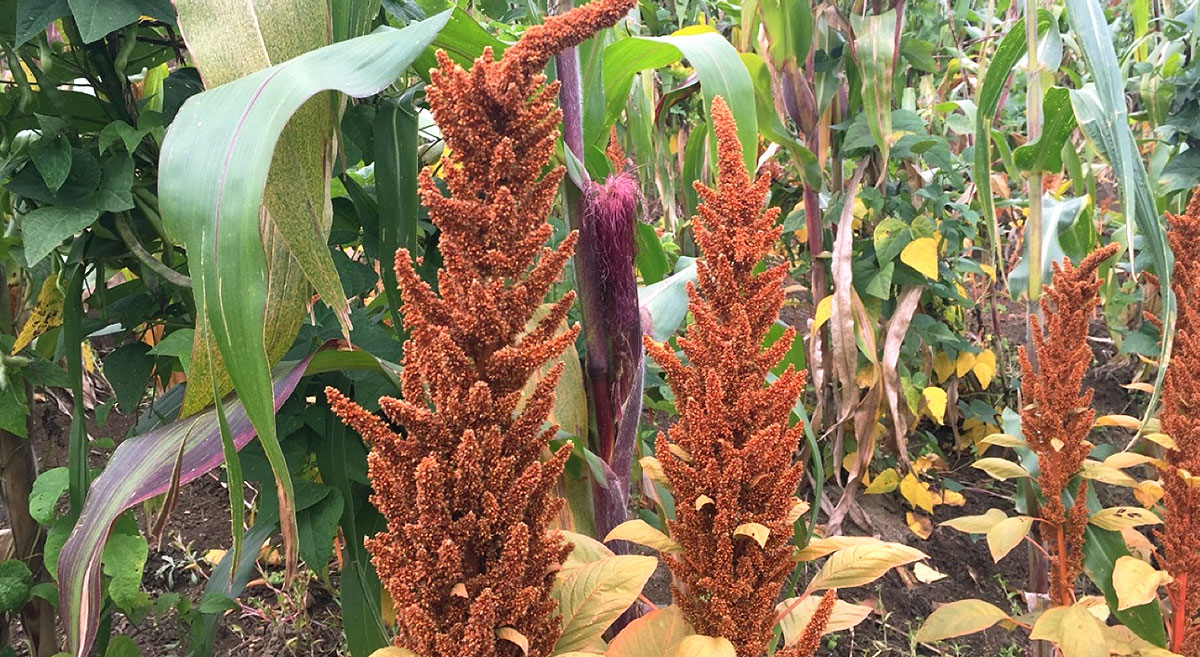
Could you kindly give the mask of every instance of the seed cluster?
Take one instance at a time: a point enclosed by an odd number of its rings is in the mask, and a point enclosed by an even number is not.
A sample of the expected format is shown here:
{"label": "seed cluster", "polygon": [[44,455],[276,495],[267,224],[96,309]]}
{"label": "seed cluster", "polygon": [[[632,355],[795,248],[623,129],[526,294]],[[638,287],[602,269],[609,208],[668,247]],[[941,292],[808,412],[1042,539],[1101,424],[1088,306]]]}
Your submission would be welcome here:
{"label": "seed cluster", "polygon": [[[686,366],[669,346],[646,339],[647,351],[663,369],[677,402],[679,422],[657,440],[656,451],[676,498],[676,519],[669,523],[671,534],[682,548],[682,553],[664,557],[675,579],[673,596],[699,634],[728,638],[740,657],[760,657],[772,639],[774,608],[784,581],[793,566],[789,514],[803,467],[792,460],[803,426],[789,426],[789,415],[804,386],[804,375],[789,367],[774,383],[766,384],[767,373],[780,362],[794,338],[791,330],[768,349],[761,346],[783,303],[785,265],[754,271],[780,234],[776,208],[763,211],[769,183],[767,175],[752,181],[743,163],[734,118],[721,97],[712,103],[713,122],[718,141],[718,175],[716,188],[695,185],[703,203],[695,220],[695,240],[705,257],[697,263],[697,285],[689,286],[689,310],[695,319],[679,342],[688,362]],[[769,530],[762,546],[743,529],[754,522]],[[795,656],[795,646],[777,654]]]}
{"label": "seed cluster", "polygon": [[1163,496],[1163,527],[1156,533],[1162,544],[1160,564],[1174,579],[1165,587],[1176,614],[1182,611],[1183,627],[1172,627],[1173,632],[1183,632],[1181,637],[1171,636],[1175,651],[1190,657],[1200,656],[1200,626],[1194,622],[1200,607],[1200,532],[1196,532],[1196,523],[1200,521],[1200,489],[1188,478],[1200,475],[1200,384],[1195,374],[1200,365],[1200,193],[1196,193],[1183,216],[1169,215],[1170,227],[1168,237],[1175,259],[1172,284],[1178,308],[1176,331],[1171,360],[1164,382],[1160,420],[1162,430],[1174,439],[1177,449],[1167,450],[1165,458],[1168,467],[1162,468]]}
{"label": "seed cluster", "polygon": [[1023,345],[1018,352],[1022,375],[1022,431],[1029,446],[1038,455],[1038,481],[1043,497],[1040,536],[1050,544],[1051,566],[1051,598],[1057,606],[1074,602],[1073,584],[1082,567],[1083,533],[1088,520],[1087,506],[1083,502],[1087,489],[1087,480],[1083,479],[1068,513],[1061,498],[1070,479],[1079,472],[1092,446],[1087,440],[1096,413],[1090,407],[1093,389],[1082,390],[1084,376],[1091,363],[1092,355],[1086,340],[1090,321],[1098,301],[1099,280],[1096,273],[1100,264],[1115,254],[1119,246],[1114,243],[1096,250],[1075,267],[1068,261],[1053,264],[1052,286],[1045,287],[1040,303],[1046,326],[1031,315],[1033,345],[1038,366],[1036,372]]}
{"label": "seed cluster", "polygon": [[574,233],[555,248],[545,247],[553,228],[546,222],[563,172],[561,167],[543,174],[554,152],[560,113],[554,105],[558,85],[546,83],[542,70],[551,56],[614,23],[632,7],[634,0],[600,0],[532,27],[497,62],[487,50],[467,72],[441,51],[426,94],[447,146],[441,175],[450,194],[444,196],[427,169],[420,174],[421,200],[439,231],[443,266],[438,273],[436,290],[418,276],[407,250],[398,251],[395,264],[409,340],[405,345],[400,397],[379,400],[385,419],[370,414],[337,391],[325,391],[334,411],[368,441],[372,501],[387,520],[387,529],[366,542],[376,568],[396,607],[398,631],[394,644],[426,657],[546,657],[562,632],[550,586],[570,547],[546,528],[563,503],[552,492],[570,449],[561,449],[544,463],[539,458],[558,428],[546,425],[563,367],[558,362],[525,399],[521,393],[533,374],[575,341],[578,327],[561,330],[574,295],[568,294],[539,311],[548,290],[559,277],[576,241]]}

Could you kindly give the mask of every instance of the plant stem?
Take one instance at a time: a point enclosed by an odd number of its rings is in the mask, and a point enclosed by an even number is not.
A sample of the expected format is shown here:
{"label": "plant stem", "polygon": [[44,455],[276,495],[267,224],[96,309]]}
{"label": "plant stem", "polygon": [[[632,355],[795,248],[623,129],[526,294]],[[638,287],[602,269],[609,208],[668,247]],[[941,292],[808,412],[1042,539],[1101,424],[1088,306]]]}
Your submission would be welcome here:
{"label": "plant stem", "polygon": [[[1041,65],[1038,59],[1038,39],[1037,0],[1026,0],[1027,67],[1028,71],[1026,115],[1028,138],[1026,143],[1033,143],[1040,138],[1042,127],[1042,79]],[[1025,230],[1028,264],[1028,296],[1031,303],[1037,300],[1041,290],[1042,258],[1042,172],[1034,171],[1029,174],[1027,181],[1028,213]]]}

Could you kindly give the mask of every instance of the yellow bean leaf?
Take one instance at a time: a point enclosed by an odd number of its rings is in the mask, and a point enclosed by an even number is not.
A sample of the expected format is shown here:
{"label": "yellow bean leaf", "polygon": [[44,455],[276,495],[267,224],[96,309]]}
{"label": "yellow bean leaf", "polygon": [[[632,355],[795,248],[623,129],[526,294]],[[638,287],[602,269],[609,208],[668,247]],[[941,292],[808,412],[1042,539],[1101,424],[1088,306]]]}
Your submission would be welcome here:
{"label": "yellow bean leaf", "polygon": [[938,280],[938,264],[937,241],[931,237],[925,237],[914,240],[904,247],[900,255],[900,261],[911,267],[926,277],[934,280]]}
{"label": "yellow bean leaf", "polygon": [[977,358],[976,354],[965,351],[960,351],[955,364],[955,375],[960,378],[964,378],[966,374],[972,371],[976,364]]}
{"label": "yellow bean leaf", "polygon": [[921,481],[910,471],[901,481],[899,487],[901,494],[916,508],[920,508],[932,514],[935,506],[941,503],[941,495],[931,490],[929,484]]}
{"label": "yellow bean leaf", "polygon": [[995,353],[990,349],[986,349],[977,355],[975,364],[972,370],[983,389],[987,389],[995,375],[997,370],[997,361]]}
{"label": "yellow bean leaf", "polygon": [[931,417],[941,425],[944,421],[945,412],[947,404],[947,395],[945,390],[937,387],[926,387],[922,392],[923,399]]}
{"label": "yellow bean leaf", "polygon": [[916,514],[911,511],[906,511],[906,523],[909,529],[917,536],[923,540],[928,540],[932,533],[932,524],[929,517],[921,514]]}
{"label": "yellow bean leaf", "polygon": [[869,494],[881,494],[890,492],[896,489],[900,480],[897,471],[893,468],[887,468],[878,474],[865,489],[865,492]]}
{"label": "yellow bean leaf", "polygon": [[[35,338],[49,330],[62,324],[63,296],[57,285],[56,277],[52,275],[45,279],[40,289],[33,311],[22,327],[12,347],[11,353],[16,354],[29,345]],[[7,296],[2,302],[8,303]]]}

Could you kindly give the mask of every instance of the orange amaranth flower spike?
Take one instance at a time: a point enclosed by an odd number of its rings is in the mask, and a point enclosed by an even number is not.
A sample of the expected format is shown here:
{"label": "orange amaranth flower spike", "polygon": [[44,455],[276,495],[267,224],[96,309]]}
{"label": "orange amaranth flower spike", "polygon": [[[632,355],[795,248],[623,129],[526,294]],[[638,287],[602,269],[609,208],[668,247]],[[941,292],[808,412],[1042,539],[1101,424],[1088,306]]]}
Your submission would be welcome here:
{"label": "orange amaranth flower spike", "polygon": [[[682,554],[663,557],[675,576],[674,597],[699,634],[728,638],[742,657],[763,655],[772,637],[774,608],[784,580],[793,567],[789,512],[803,468],[791,459],[802,433],[802,426],[789,426],[789,415],[804,386],[804,375],[790,368],[769,386],[765,376],[781,360],[794,338],[791,329],[770,348],[760,348],[784,301],[782,281],[787,267],[779,265],[757,274],[754,270],[780,235],[776,208],[763,211],[769,182],[765,175],[752,182],[745,168],[733,118],[723,99],[715,98],[711,107],[718,141],[719,171],[716,189],[695,185],[703,202],[695,219],[695,238],[705,258],[697,263],[698,286],[689,286],[689,308],[695,320],[679,343],[690,362],[686,367],[669,346],[646,339],[647,351],[661,366],[676,397],[680,419],[667,436],[657,437],[656,452],[675,495],[677,516],[669,525],[672,537],[682,546]],[[764,545],[734,532],[745,523],[758,523],[770,530]]]}
{"label": "orange amaranth flower spike", "polygon": [[1172,286],[1176,298],[1178,313],[1171,362],[1165,377],[1160,418],[1162,430],[1175,439],[1176,449],[1166,451],[1166,466],[1161,471],[1164,490],[1163,501],[1163,527],[1156,532],[1163,546],[1159,564],[1174,578],[1166,587],[1172,610],[1170,625],[1171,650],[1187,657],[1200,657],[1200,627],[1195,622],[1200,606],[1200,532],[1195,530],[1200,518],[1200,489],[1191,486],[1185,476],[1200,476],[1200,383],[1195,376],[1200,364],[1200,193],[1194,193],[1186,212],[1181,216],[1169,215],[1170,227],[1168,237],[1175,260]]}
{"label": "orange amaranth flower spike", "polygon": [[[1031,317],[1033,343],[1039,370],[1035,372],[1023,346],[1019,349],[1019,360],[1022,371],[1022,430],[1028,444],[1038,456],[1038,480],[1044,500],[1040,515],[1045,522],[1039,530],[1051,556],[1051,599],[1057,606],[1074,602],[1074,582],[1082,567],[1082,546],[1088,515],[1085,503],[1074,503],[1068,513],[1062,502],[1062,494],[1068,482],[1080,469],[1092,446],[1086,440],[1091,429],[1095,413],[1090,407],[1093,392],[1090,388],[1081,392],[1083,378],[1093,358],[1086,340],[1089,323],[1098,301],[1097,294],[1100,284],[1096,271],[1100,264],[1117,253],[1118,245],[1114,243],[1098,249],[1083,260],[1077,269],[1068,261],[1053,264],[1052,286],[1045,287],[1040,303],[1046,321],[1045,332],[1036,317]],[[1074,498],[1081,501],[1087,492],[1084,479]]]}
{"label": "orange amaranth flower spike", "polygon": [[[553,102],[558,90],[540,72],[555,51],[578,44],[599,29],[614,23],[635,4],[634,0],[600,0],[530,28],[499,62],[488,51],[466,72],[441,51],[426,96],[449,149],[442,166],[449,195],[444,197],[427,169],[419,180],[422,202],[439,231],[443,263],[436,290],[419,278],[407,250],[397,252],[395,267],[403,299],[404,324],[409,333],[401,379],[402,399],[380,399],[386,423],[329,388],[326,392],[334,411],[370,443],[369,475],[375,490],[372,501],[387,520],[387,530],[366,541],[376,568],[396,607],[398,632],[394,643],[424,657],[546,657],[562,632],[550,586],[570,546],[546,528],[563,503],[551,492],[571,450],[562,448],[543,464],[538,458],[558,429],[545,426],[563,367],[558,362],[523,401],[522,391],[534,372],[559,355],[578,335],[578,327],[560,331],[574,295],[565,295],[534,320],[551,285],[558,279],[576,241],[573,233],[554,249],[545,246],[553,231],[546,221],[563,169],[542,173],[554,152],[560,115]],[[528,641],[527,649],[497,635],[501,628],[512,628]]]}

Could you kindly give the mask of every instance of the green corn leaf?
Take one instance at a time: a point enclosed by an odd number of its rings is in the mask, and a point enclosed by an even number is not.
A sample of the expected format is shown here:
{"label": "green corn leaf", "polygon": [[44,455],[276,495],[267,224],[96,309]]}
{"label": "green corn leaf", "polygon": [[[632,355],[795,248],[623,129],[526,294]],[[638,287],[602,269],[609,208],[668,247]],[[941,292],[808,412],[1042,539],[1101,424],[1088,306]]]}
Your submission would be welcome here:
{"label": "green corn leaf", "polygon": [[[1026,52],[1025,19],[1023,18],[1014,23],[995,51],[983,74],[977,98],[974,159],[972,173],[997,264],[1001,261],[998,226],[991,186],[991,127],[1010,73]],[[1048,11],[1042,10],[1038,12],[1038,31],[1043,33],[1053,19]]]}
{"label": "green corn leaf", "polygon": [[[300,140],[280,141],[281,133],[301,107],[318,114],[331,111],[332,97],[308,103],[314,96],[332,89],[357,98],[373,94],[389,86],[430,43],[450,16],[447,12],[400,30],[382,28],[372,34],[315,50],[191,97],[181,108],[163,144],[159,184],[163,221],[168,230],[187,247],[197,309],[198,340],[213,340],[276,473],[282,503],[292,500],[291,483],[276,434],[271,399],[268,323],[269,293],[278,281],[269,267],[265,249],[275,249],[273,234],[265,242],[260,228],[260,209],[301,204],[299,211],[271,215],[287,246],[311,282],[335,310],[341,310],[344,328],[348,333],[348,306],[319,226],[328,231],[324,182],[319,195],[308,186],[286,199],[286,187],[268,183],[286,176],[294,153],[306,163],[314,145]],[[282,515],[285,542],[294,554],[295,514],[286,506]],[[279,147],[283,164],[278,170],[270,166]],[[318,173],[327,176],[329,162],[321,161]],[[199,362],[193,362],[193,377],[200,377]],[[304,283],[290,278],[280,283]],[[197,356],[214,350],[197,349]]]}
{"label": "green corn leaf", "polygon": [[1112,35],[1100,4],[1095,0],[1067,0],[1066,4],[1070,26],[1083,52],[1093,83],[1080,90],[1071,90],[1071,100],[1078,123],[1100,154],[1108,160],[1117,176],[1122,207],[1126,208],[1131,264],[1134,226],[1143,235],[1143,249],[1148,251],[1163,291],[1162,344],[1155,386],[1143,417],[1143,428],[1156,409],[1170,358],[1176,315],[1176,301],[1171,290],[1173,259],[1167,240],[1165,222],[1158,212],[1153,188],[1130,127],[1125,97],[1125,78],[1114,49]]}
{"label": "green corn leaf", "polygon": [[603,69],[604,91],[606,105],[605,130],[597,131],[607,136],[607,127],[616,122],[629,97],[635,74],[644,70],[664,67],[685,57],[695,70],[700,81],[706,113],[710,113],[712,98],[719,95],[725,99],[735,119],[747,168],[755,170],[758,130],[753,83],[735,48],[718,33],[708,28],[687,28],[667,37],[631,37],[619,40],[604,49]]}
{"label": "green corn leaf", "polygon": [[1013,152],[1013,162],[1019,170],[1027,172],[1058,173],[1062,168],[1062,150],[1065,142],[1075,130],[1076,121],[1068,90],[1060,87],[1052,87],[1046,91],[1043,101],[1043,133],[1037,141],[1016,148]]}

